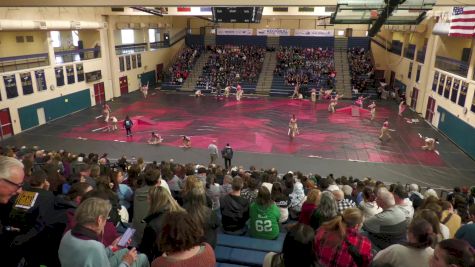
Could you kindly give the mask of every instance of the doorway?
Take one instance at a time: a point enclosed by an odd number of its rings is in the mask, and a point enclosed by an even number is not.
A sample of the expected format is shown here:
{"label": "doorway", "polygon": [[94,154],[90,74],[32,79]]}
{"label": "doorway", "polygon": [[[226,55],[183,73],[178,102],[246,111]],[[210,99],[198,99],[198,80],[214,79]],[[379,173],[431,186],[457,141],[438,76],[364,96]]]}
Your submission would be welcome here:
{"label": "doorway", "polygon": [[411,94],[411,108],[414,110],[416,110],[418,96],[419,90],[417,88],[413,88],[413,90]]}
{"label": "doorway", "polygon": [[157,81],[161,81],[162,80],[163,64],[157,64],[156,67],[156,79]]}
{"label": "doorway", "polygon": [[3,140],[13,135],[13,129],[11,121],[10,113],[8,108],[6,108],[1,110],[0,111],[0,140]]}
{"label": "doorway", "polygon": [[38,125],[42,125],[46,123],[46,118],[44,108],[39,108],[37,109]]}
{"label": "doorway", "polygon": [[432,124],[436,102],[434,98],[430,97],[429,96],[428,103],[426,109],[425,119],[430,123]]}
{"label": "doorway", "polygon": [[128,80],[127,76],[124,76],[119,78],[120,94],[123,95],[129,94],[128,93]]}
{"label": "doorway", "polygon": [[105,97],[104,82],[102,82],[94,84],[94,93],[96,105],[105,103]]}

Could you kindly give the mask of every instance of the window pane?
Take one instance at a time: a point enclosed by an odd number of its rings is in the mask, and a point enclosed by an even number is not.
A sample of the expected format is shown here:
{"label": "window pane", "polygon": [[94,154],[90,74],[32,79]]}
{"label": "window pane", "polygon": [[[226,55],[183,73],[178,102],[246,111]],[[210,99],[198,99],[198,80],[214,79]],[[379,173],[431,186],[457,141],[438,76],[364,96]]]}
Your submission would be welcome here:
{"label": "window pane", "polygon": [[155,37],[155,29],[150,29],[148,30],[149,42],[151,43],[156,42]]}
{"label": "window pane", "polygon": [[121,30],[121,34],[122,44],[133,44],[134,42],[134,30],[130,29],[123,29],[125,30]]}
{"label": "window pane", "polygon": [[60,32],[58,31],[51,31],[50,33],[52,41],[53,48],[54,47],[60,47],[61,45]]}

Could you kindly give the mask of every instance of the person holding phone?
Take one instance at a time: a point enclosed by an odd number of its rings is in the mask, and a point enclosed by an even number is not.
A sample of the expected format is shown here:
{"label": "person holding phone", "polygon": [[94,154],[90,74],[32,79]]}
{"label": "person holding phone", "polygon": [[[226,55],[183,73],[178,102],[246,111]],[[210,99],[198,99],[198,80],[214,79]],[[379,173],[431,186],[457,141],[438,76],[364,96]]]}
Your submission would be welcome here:
{"label": "person holding phone", "polygon": [[75,213],[76,225],[63,236],[58,252],[59,258],[62,266],[81,266],[124,267],[149,267],[149,262],[147,258],[144,254],[139,254],[135,248],[129,249],[124,247],[129,244],[130,237],[118,238],[107,248],[100,242],[102,234],[112,207],[108,200],[93,197],[85,200],[80,204]]}

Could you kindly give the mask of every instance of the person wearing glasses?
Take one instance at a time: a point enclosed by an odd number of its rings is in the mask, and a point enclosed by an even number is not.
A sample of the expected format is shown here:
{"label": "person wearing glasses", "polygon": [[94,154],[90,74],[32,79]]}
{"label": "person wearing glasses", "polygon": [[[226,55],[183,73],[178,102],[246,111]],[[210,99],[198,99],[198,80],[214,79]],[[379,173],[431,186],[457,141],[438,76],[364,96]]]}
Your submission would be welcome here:
{"label": "person wearing glasses", "polygon": [[[23,167],[24,167],[22,163],[16,159],[9,157],[4,156],[0,156],[0,204],[7,204],[10,198],[20,193],[23,185],[24,173]],[[0,224],[1,227],[1,221]]]}
{"label": "person wearing glasses", "polygon": [[[4,255],[10,255],[11,247],[10,249],[11,233],[13,231],[18,231],[9,225],[5,225],[1,218],[8,218],[8,214],[3,214],[3,212],[9,213],[10,209],[5,207],[6,205],[12,197],[18,195],[22,191],[24,175],[24,167],[21,162],[14,158],[4,156],[0,156],[0,205],[2,214],[0,215],[0,249]],[[8,264],[13,264],[11,257],[7,257],[6,262],[1,262],[7,266],[12,266]]]}

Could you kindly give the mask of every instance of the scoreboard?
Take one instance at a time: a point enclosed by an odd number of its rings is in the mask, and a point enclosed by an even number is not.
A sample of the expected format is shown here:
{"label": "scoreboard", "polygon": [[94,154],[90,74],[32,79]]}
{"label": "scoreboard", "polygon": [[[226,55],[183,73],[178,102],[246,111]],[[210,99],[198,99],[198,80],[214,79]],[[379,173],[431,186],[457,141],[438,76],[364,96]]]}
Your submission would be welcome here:
{"label": "scoreboard", "polygon": [[217,23],[260,23],[262,16],[263,7],[213,7],[212,10],[213,17],[213,21]]}

